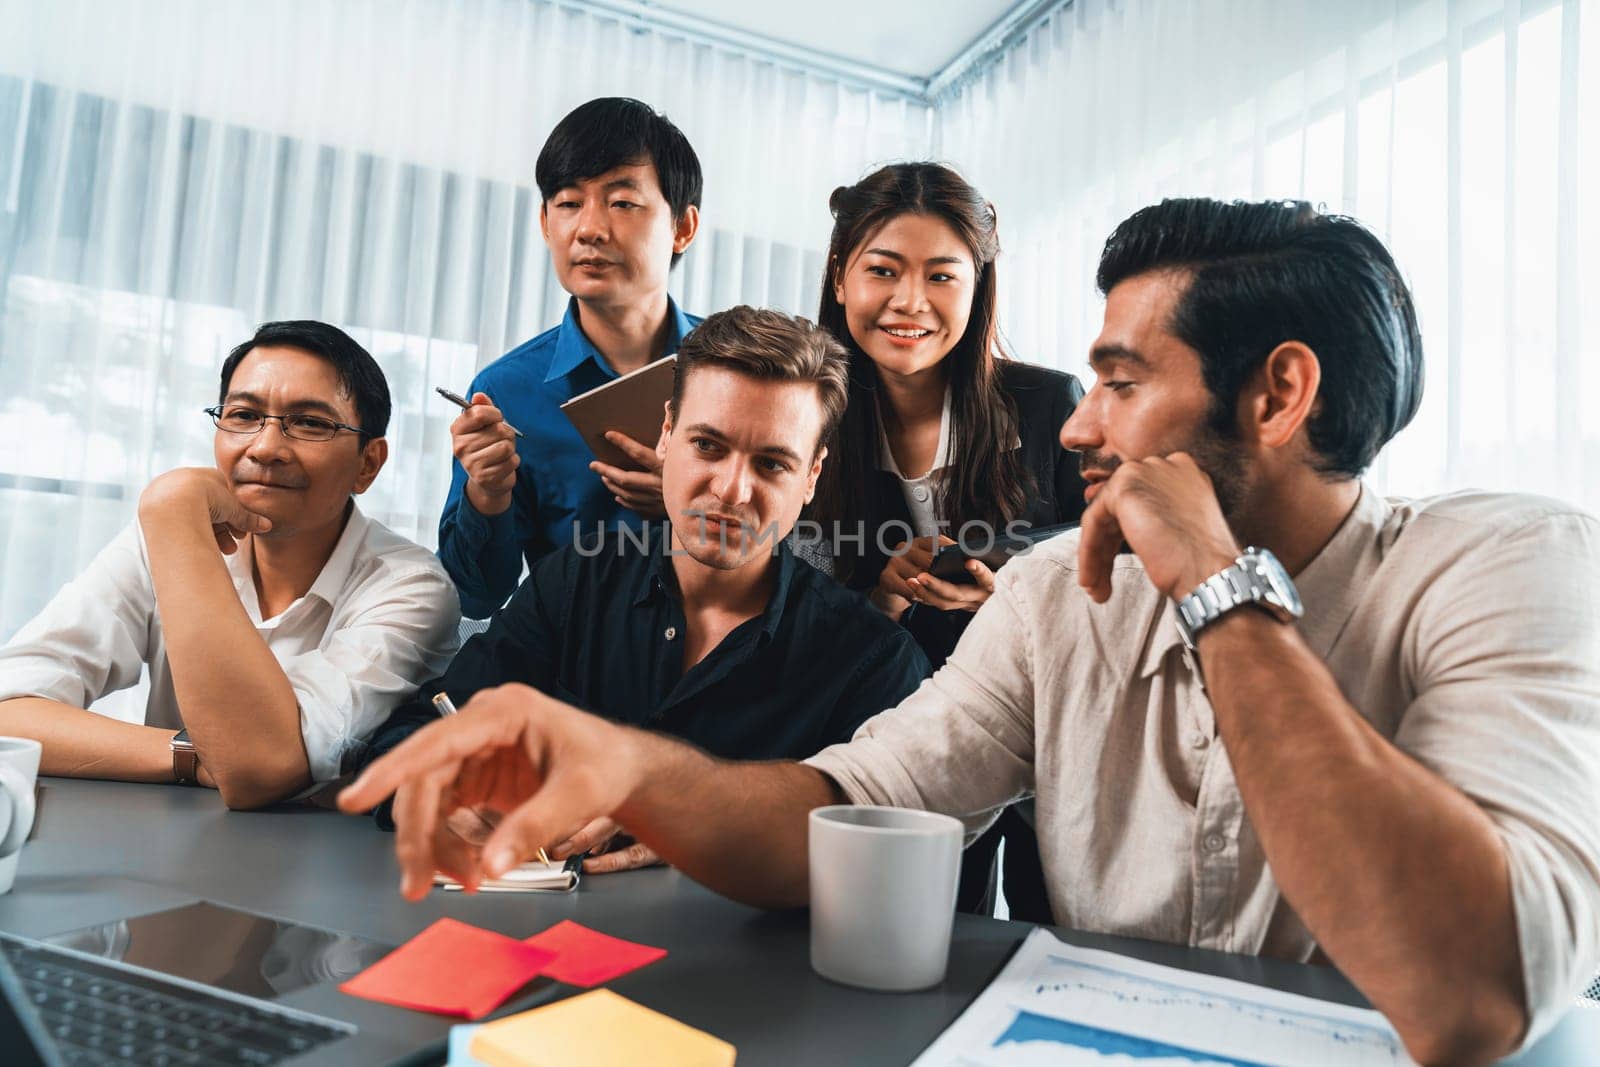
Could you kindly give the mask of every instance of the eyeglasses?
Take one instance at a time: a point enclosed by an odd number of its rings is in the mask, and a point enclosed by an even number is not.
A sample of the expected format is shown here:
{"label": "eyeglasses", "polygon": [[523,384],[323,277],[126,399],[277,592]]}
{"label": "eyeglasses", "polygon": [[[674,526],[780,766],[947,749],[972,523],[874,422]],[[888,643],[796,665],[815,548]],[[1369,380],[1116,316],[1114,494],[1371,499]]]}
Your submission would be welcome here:
{"label": "eyeglasses", "polygon": [[212,419],[217,428],[230,433],[249,435],[259,433],[269,419],[279,420],[284,435],[297,440],[319,442],[331,440],[342,430],[360,434],[364,432],[358,427],[340,423],[320,416],[305,414],[270,415],[248,407],[219,405],[203,409]]}

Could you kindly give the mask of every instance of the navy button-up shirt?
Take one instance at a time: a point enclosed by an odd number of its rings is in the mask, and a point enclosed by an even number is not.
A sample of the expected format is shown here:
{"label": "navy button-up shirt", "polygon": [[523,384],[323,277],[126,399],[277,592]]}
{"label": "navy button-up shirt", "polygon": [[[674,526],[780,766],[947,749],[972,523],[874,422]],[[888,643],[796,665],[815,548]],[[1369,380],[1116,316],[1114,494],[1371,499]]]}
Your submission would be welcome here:
{"label": "navy button-up shirt", "polygon": [[[485,392],[524,436],[516,441],[520,462],[510,508],[498,515],[485,517],[465,498],[466,474],[458,460],[453,462],[452,482],[440,521],[438,555],[457,586],[463,613],[472,618],[487,618],[516,588],[525,558],[530,568],[549,552],[573,544],[575,528],[591,539],[598,529],[622,526],[640,529],[643,518],[618,504],[588,465],[595,457],[561,409],[560,404],[619,376],[580,329],[575,298],[561,324],[516,348],[482,370],[473,380],[468,393]],[[700,319],[683,313],[669,297],[667,317],[672,329],[665,352],[671,355]]]}
{"label": "navy button-up shirt", "polygon": [[739,625],[689,671],[682,669],[686,626],[663,525],[655,524],[642,536],[611,532],[594,545],[562,549],[543,558],[484,632],[468,640],[443,677],[430,682],[398,708],[373,738],[365,763],[388,751],[438,716],[430,700],[442,690],[460,707],[481,689],[518,681],[606,718],[678,736],[720,757],[738,759],[799,759],[850,738],[863,721],[912,694],[931,670],[912,636],[873,608],[864,597],[843,587],[780,545],[773,593],[764,613]]}

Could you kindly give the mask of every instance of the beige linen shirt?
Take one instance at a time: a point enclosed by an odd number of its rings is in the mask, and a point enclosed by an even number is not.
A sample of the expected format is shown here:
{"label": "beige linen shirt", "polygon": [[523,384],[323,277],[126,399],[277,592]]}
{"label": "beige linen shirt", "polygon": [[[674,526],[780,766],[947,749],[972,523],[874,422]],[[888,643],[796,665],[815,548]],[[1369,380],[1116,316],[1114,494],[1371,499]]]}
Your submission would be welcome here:
{"label": "beige linen shirt", "polygon": [[[1077,584],[1078,534],[1054,539],[999,572],[996,593],[976,616],[949,662],[902,704],[867,721],[853,738],[806,761],[834,778],[852,801],[928,809],[962,816],[974,829],[1014,797],[1036,794],[1040,851],[1055,919],[1063,926],[1301,960],[1311,957],[1315,941],[1280,893],[1246,812],[1210,704],[1174,626],[1175,608],[1153,588],[1135,556],[1118,557],[1111,601],[1096,606]],[[1385,500],[1364,486],[1356,507],[1326,547],[1295,579],[1306,608],[1299,629],[1312,650],[1326,661],[1347,699],[1377,731],[1478,803],[1498,827],[1509,861],[1533,1039],[1549,1027],[1600,965],[1600,524],[1567,505],[1531,497],[1471,492],[1421,501]],[[1361,856],[1327,856],[1329,864],[1360,865]]]}

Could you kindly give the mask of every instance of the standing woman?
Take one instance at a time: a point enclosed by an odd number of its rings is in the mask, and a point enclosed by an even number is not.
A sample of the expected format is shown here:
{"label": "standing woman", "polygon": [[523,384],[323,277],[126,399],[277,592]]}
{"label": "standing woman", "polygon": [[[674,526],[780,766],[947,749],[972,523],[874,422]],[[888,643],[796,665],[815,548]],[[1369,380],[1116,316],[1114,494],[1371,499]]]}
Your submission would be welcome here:
{"label": "standing woman", "polygon": [[[949,167],[927,162],[890,165],[832,193],[833,228],[818,319],[851,354],[849,404],[821,476],[811,517],[821,523],[836,579],[868,593],[876,606],[911,631],[936,668],[950,655],[974,612],[992,595],[995,576],[979,561],[967,563],[972,584],[944,582],[926,573],[936,545],[949,544],[967,523],[986,523],[999,535],[1014,521],[1038,527],[1078,520],[1085,504],[1077,457],[1061,449],[1057,434],[1084,392],[1071,375],[1008,359],[998,344],[995,258],[999,251],[994,208]],[[1007,842],[1006,893],[1014,918],[1050,922],[1032,824],[1013,807],[965,854],[959,903],[963,910],[993,910],[994,852],[1002,835]]]}

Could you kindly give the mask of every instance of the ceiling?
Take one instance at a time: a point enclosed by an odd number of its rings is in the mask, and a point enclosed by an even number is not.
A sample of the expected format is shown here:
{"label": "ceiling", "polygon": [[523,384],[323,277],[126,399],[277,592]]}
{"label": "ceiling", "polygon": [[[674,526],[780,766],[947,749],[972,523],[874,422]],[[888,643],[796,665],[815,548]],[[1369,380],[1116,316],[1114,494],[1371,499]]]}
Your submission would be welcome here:
{"label": "ceiling", "polygon": [[648,6],[757,36],[782,45],[795,46],[875,69],[913,78],[930,79],[1018,5],[1018,0],[800,0],[655,0]]}

